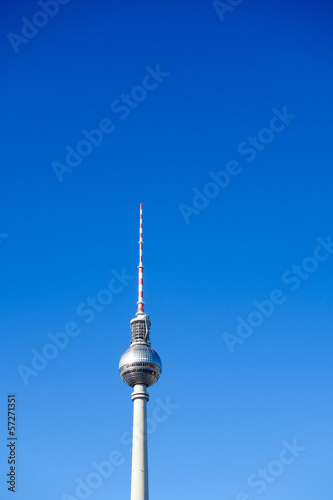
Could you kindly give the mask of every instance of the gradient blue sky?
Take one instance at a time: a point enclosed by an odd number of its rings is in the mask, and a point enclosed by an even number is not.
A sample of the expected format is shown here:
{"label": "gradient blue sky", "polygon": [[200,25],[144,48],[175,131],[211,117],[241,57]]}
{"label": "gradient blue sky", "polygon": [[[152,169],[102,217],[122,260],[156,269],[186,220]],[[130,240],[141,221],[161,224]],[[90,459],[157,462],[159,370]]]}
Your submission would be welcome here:
{"label": "gradient blue sky", "polygon": [[[37,2],[28,0],[1,4],[1,196],[0,243],[1,309],[0,498],[12,498],[3,476],[7,473],[6,426],[7,392],[17,394],[18,439],[17,500],[66,500],[65,493],[75,498],[76,477],[84,481],[94,470],[92,462],[102,463],[117,449],[123,461],[87,499],[130,499],[130,446],[122,434],[131,431],[132,413],[131,391],[118,375],[118,361],[130,341],[129,322],[136,312],[139,204],[144,203],[145,308],[152,321],[151,341],[163,361],[163,374],[158,384],[150,389],[149,416],[152,420],[155,408],[169,400],[174,407],[163,422],[150,421],[149,443],[150,499],[215,498],[221,500],[307,500],[332,498],[332,282],[333,256],[321,249],[321,262],[312,259],[320,237],[325,241],[332,233],[332,7],[329,1],[243,0],[221,20],[211,1],[83,2],[71,0],[26,43],[19,43],[16,53],[7,36],[10,32],[21,35],[24,17],[30,20],[40,9]],[[82,130],[93,130],[107,117],[114,128],[60,183],[51,164],[65,162],[67,146],[75,149],[84,138]],[[61,333],[71,320],[81,329],[46,367],[24,383],[17,366],[31,367],[32,349],[42,352],[51,334]],[[274,289],[280,289],[284,299],[250,336],[228,350],[224,333],[237,335],[238,316],[246,320],[255,309],[253,302],[268,300]],[[194,188],[202,193],[212,179],[208,173],[223,171],[231,160],[238,162],[240,173],[185,222],[178,205],[193,207]],[[123,270],[133,277],[88,324],[75,310],[109,284],[113,271]],[[278,460],[286,441],[306,448],[260,493],[247,479]],[[168,75],[131,110],[114,111],[122,95],[131,93],[157,65]],[[284,109],[295,117],[248,161],[251,155],[242,153],[250,135],[264,137],[275,110]],[[300,279],[293,292],[293,265],[302,265],[317,268]]]}

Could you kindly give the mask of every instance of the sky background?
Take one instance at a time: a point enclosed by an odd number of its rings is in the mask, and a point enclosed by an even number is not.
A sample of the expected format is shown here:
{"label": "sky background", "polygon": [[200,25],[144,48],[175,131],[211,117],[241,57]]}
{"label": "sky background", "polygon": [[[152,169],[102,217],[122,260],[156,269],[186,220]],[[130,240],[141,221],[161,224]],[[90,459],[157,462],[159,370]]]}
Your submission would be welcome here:
{"label": "sky background", "polygon": [[[332,233],[332,41],[332,7],[329,1],[245,0],[219,16],[212,1],[81,2],[70,0],[51,18],[35,14],[42,9],[34,0],[1,3],[1,120],[0,249],[1,299],[0,497],[13,498],[7,488],[7,395],[14,393],[17,399],[17,500],[130,499],[131,448],[128,438],[132,423],[131,391],[118,375],[118,361],[130,342],[129,322],[136,312],[137,286],[139,203],[144,203],[144,301],[152,322],[151,341],[163,362],[163,375],[148,393],[150,499],[303,500],[332,499],[332,298],[333,255],[321,249],[321,261],[312,259],[320,238],[326,242]],[[84,137],[82,130],[92,131],[106,118],[112,121],[112,133],[104,133],[101,144],[90,146],[77,166],[56,176],[54,161],[66,166],[66,147],[77,149]],[[52,357],[38,370],[22,378],[18,366],[32,370],[33,352],[42,353],[53,335],[63,331],[73,321],[81,333],[69,339],[66,348],[48,351]],[[240,319],[256,318],[254,301],[266,301],[277,288],[284,300],[243,339],[236,333]],[[92,464],[106,461],[116,450],[119,463],[98,487],[78,496],[76,478],[86,483],[95,470]],[[86,309],[89,298],[103,297],[114,271],[129,276],[110,301],[92,315],[78,315],[77,308]],[[231,160],[238,162],[238,175],[231,176],[228,187],[212,187],[209,173],[224,171]],[[22,36],[23,18],[47,24],[16,45],[7,37],[10,32]],[[158,64],[163,75],[154,90],[135,89]],[[302,449],[291,464],[279,466],[280,453],[295,441]],[[293,115],[279,132],[267,132],[275,110]],[[247,483],[252,474],[258,481],[259,469],[278,471],[261,488]],[[247,142],[258,135],[264,139],[252,162],[244,150]],[[119,99],[131,93],[140,100],[119,112]],[[293,264],[310,269],[295,285]],[[212,189],[216,197],[196,199],[194,194]]]}

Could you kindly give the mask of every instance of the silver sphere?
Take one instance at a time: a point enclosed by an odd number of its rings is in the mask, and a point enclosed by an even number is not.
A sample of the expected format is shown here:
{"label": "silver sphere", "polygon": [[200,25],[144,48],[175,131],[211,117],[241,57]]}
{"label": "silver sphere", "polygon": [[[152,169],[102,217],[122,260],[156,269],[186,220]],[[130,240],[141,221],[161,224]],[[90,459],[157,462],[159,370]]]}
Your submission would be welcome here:
{"label": "silver sphere", "polygon": [[132,387],[137,384],[144,384],[149,387],[156,383],[162,371],[162,364],[159,356],[148,344],[133,344],[122,356],[119,365],[119,371],[122,378],[125,383]]}

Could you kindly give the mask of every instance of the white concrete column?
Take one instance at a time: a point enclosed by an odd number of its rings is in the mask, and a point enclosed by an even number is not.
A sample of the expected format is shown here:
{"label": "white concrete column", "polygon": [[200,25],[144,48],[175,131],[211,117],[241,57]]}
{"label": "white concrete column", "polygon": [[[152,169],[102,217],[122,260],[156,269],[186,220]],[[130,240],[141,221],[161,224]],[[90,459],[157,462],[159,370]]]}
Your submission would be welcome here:
{"label": "white concrete column", "polygon": [[132,456],[132,467],[131,490],[131,500],[149,500],[148,483],[148,462],[147,439],[147,401],[149,400],[149,396],[146,390],[146,385],[142,384],[136,384],[131,397],[134,404],[133,415],[133,433]]}

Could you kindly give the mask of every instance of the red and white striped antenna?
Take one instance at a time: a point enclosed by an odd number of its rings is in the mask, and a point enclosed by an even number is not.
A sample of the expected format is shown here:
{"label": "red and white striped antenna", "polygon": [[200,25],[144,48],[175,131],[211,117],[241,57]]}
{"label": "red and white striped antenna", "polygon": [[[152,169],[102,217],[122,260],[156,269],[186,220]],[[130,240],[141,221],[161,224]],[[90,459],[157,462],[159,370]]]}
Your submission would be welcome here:
{"label": "red and white striped antenna", "polygon": [[139,235],[140,233],[139,246],[139,255],[138,278],[138,303],[137,301],[138,308],[137,313],[142,313],[144,312],[143,289],[143,268],[144,270],[142,254],[143,246],[143,241],[142,237],[143,233],[143,229],[142,208],[142,202],[140,205],[140,230]]}

